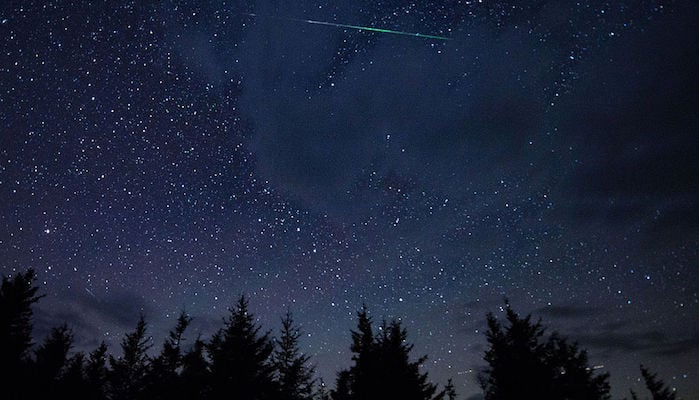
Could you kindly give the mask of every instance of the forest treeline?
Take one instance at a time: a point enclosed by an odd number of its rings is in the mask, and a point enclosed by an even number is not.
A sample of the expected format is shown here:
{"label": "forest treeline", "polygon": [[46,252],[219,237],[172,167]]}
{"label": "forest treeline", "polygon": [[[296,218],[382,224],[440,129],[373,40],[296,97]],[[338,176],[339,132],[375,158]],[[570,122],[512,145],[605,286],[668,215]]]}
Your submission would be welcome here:
{"label": "forest treeline", "polygon": [[[282,319],[278,337],[261,329],[248,309],[248,300],[242,295],[217,332],[206,341],[200,337],[184,346],[184,335],[192,319],[183,312],[159,349],[153,349],[144,317],[140,317],[134,329],[122,338],[120,355],[110,354],[104,342],[88,354],[72,351],[74,332],[66,325],[55,327],[41,343],[34,345],[32,337],[32,306],[40,300],[33,270],[3,278],[0,290],[0,372],[0,399],[214,399],[249,400],[452,400],[458,397],[451,379],[443,385],[432,383],[421,367],[427,357],[412,357],[413,346],[407,341],[407,331],[399,321],[384,321],[376,328],[365,306],[357,314],[357,328],[351,332],[352,365],[338,373],[332,391],[316,375],[312,360],[299,349],[300,331],[289,311]],[[478,376],[485,400],[531,399],[552,400],[579,400],[610,399],[609,375],[597,373],[589,366],[586,351],[556,333],[547,336],[543,324],[531,320],[531,316],[521,317],[506,304],[506,316],[502,322],[492,314],[487,315],[487,349],[483,357],[487,365]],[[676,394],[653,373],[641,365],[641,373],[653,400],[676,399]],[[631,391],[632,400],[640,398]]]}

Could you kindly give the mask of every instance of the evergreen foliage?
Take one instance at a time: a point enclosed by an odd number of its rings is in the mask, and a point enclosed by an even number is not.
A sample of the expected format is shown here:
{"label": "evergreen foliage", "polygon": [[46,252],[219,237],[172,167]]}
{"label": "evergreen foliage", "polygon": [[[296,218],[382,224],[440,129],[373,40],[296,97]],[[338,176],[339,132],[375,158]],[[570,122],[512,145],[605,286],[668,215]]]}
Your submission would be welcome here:
{"label": "evergreen foliage", "polygon": [[384,321],[376,335],[373,333],[372,322],[365,305],[357,314],[358,318],[357,330],[352,332],[352,348],[354,365],[348,370],[340,373],[337,380],[336,389],[333,393],[333,400],[365,400],[395,398],[410,400],[437,399],[443,399],[444,392],[435,394],[437,390],[436,386],[428,382],[428,375],[419,371],[420,365],[424,363],[427,357],[422,357],[414,361],[410,361],[410,355],[413,345],[407,343],[407,332],[398,321],[392,321],[389,325]]}
{"label": "evergreen foliage", "polygon": [[530,315],[522,318],[506,304],[506,316],[507,326],[503,326],[492,313],[487,315],[488,329],[486,335],[489,346],[484,358],[489,366],[479,378],[486,400],[503,400],[527,398],[546,400],[582,400],[609,399],[608,374],[595,375],[588,363],[586,352],[555,333],[544,339],[545,330],[540,321],[533,323]]}
{"label": "evergreen foliage", "polygon": [[309,365],[310,357],[302,353],[299,348],[300,330],[294,323],[291,312],[287,311],[286,315],[282,320],[281,337],[276,340],[276,348],[274,353],[273,360],[277,373],[277,380],[281,394],[281,399],[286,400],[308,400],[312,399],[315,367]]}
{"label": "evergreen foliage", "polygon": [[94,399],[99,399],[106,398],[106,394],[109,389],[108,382],[107,355],[107,345],[102,341],[99,346],[89,354],[84,370],[86,390],[88,394],[85,398]]}
{"label": "evergreen foliage", "polygon": [[79,352],[68,359],[63,373],[60,379],[60,384],[56,391],[52,393],[53,397],[63,399],[71,398],[86,399],[90,399],[95,398],[90,395],[88,387],[86,386],[85,371],[85,357],[83,353]]}
{"label": "evergreen foliage", "polygon": [[262,400],[273,399],[277,391],[277,383],[274,378],[275,369],[271,358],[274,347],[268,333],[260,334],[261,327],[255,324],[253,316],[248,310],[248,301],[245,296],[241,296],[235,309],[231,310],[231,315],[225,320],[224,325],[213,337],[207,347],[209,357],[211,361],[211,395],[213,399],[229,399]]}
{"label": "evergreen foliage", "polygon": [[325,382],[323,378],[319,378],[317,382],[316,388],[314,392],[313,399],[316,400],[330,400],[331,398],[331,394],[329,390],[327,388]]}
{"label": "evergreen foliage", "polygon": [[41,397],[49,397],[58,390],[62,383],[62,374],[68,362],[68,352],[72,346],[73,338],[73,334],[65,324],[59,327],[53,328],[50,334],[38,348],[35,352],[33,367],[33,373],[39,384],[33,387],[32,390],[36,390]]}
{"label": "evergreen foliage", "polygon": [[134,331],[126,335],[121,344],[122,352],[122,356],[118,358],[111,356],[109,358],[110,368],[108,376],[111,390],[114,397],[121,399],[135,399],[143,397],[144,391],[146,384],[146,376],[150,368],[150,358],[147,353],[151,346],[151,338],[146,336],[146,323],[143,315],[141,315]]}
{"label": "evergreen foliage", "polygon": [[12,399],[21,398],[23,388],[27,385],[26,381],[30,375],[29,366],[29,356],[28,352],[32,344],[32,305],[38,301],[41,296],[37,296],[38,287],[34,286],[35,274],[33,268],[24,273],[19,273],[12,277],[4,276],[0,288],[0,370],[7,382],[14,384],[8,387],[7,398]]}
{"label": "evergreen foliage", "polygon": [[457,397],[457,393],[454,386],[453,382],[451,378],[449,378],[444,390],[446,399],[449,400],[455,400]]}
{"label": "evergreen foliage", "polygon": [[210,370],[210,366],[205,356],[205,351],[206,343],[201,338],[197,338],[190,350],[183,355],[182,362],[182,367],[180,375],[181,380],[184,384],[180,392],[182,399],[204,399],[209,398],[210,388],[209,384]]}
{"label": "evergreen foliage", "polygon": [[174,330],[170,331],[167,339],[164,343],[160,354],[152,360],[149,372],[147,378],[147,386],[148,398],[153,399],[174,399],[181,398],[182,393],[181,388],[184,385],[180,378],[179,372],[183,363],[183,356],[180,343],[184,340],[182,336],[192,320],[183,310],[178,317],[176,326]]}
{"label": "evergreen foliage", "polygon": [[[264,332],[248,309],[248,299],[242,296],[216,333],[207,341],[199,337],[187,346],[185,334],[192,320],[182,311],[157,355],[149,356],[152,340],[148,337],[146,319],[141,315],[134,330],[126,334],[121,343],[121,356],[108,355],[108,348],[104,342],[87,355],[80,352],[71,354],[74,332],[65,324],[54,328],[41,344],[32,349],[32,305],[38,301],[34,272],[30,270],[11,277],[4,277],[0,289],[0,361],[0,399],[22,399],[68,398],[89,400],[188,399],[277,400],[376,400],[380,399],[423,400],[453,400],[458,397],[452,380],[440,392],[420,369],[427,357],[411,358],[413,345],[409,343],[407,331],[399,321],[384,322],[375,330],[366,305],[357,314],[357,326],[351,333],[352,366],[337,373],[335,388],[329,391],[322,379],[314,380],[315,369],[309,356],[300,351],[301,332],[290,311],[283,317],[279,338],[272,339],[269,332]],[[521,317],[506,304],[504,323],[488,313],[486,337],[489,345],[484,357],[487,367],[479,377],[485,400],[531,399],[552,400],[582,400],[609,399],[608,374],[597,375],[589,365],[586,352],[556,333],[547,335],[541,321],[533,322],[531,316]],[[641,366],[641,374],[653,400],[676,400],[676,393],[646,367]],[[639,399],[632,390],[632,399]]]}
{"label": "evergreen foliage", "polygon": [[[643,377],[646,387],[651,394],[653,400],[676,400],[676,393],[670,388],[660,379],[659,379],[655,373],[651,373],[647,368],[642,365],[640,367],[642,377]],[[635,392],[631,390],[632,399],[637,400],[639,399]]]}

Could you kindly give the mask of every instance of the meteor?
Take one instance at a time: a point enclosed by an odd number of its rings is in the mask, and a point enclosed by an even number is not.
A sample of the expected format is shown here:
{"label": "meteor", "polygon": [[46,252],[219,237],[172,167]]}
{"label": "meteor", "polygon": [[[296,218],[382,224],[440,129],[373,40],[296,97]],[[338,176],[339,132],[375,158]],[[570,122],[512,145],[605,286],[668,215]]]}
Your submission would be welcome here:
{"label": "meteor", "polygon": [[[305,19],[290,18],[284,17],[268,17],[271,18],[280,19],[311,24],[353,29],[363,31],[367,31],[392,34],[422,38],[442,40],[452,40],[446,37],[433,35],[392,30],[346,24],[328,22]],[[262,17],[253,13],[243,13],[243,15],[254,17]]]}

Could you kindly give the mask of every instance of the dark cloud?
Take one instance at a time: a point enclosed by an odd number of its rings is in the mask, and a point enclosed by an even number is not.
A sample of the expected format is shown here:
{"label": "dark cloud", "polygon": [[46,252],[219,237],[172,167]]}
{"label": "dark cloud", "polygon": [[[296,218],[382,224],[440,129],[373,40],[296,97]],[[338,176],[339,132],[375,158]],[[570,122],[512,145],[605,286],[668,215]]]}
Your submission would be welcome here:
{"label": "dark cloud", "polygon": [[99,343],[99,339],[105,327],[115,328],[119,330],[118,334],[132,330],[141,314],[147,317],[155,314],[152,307],[142,297],[130,292],[125,291],[111,293],[98,298],[88,294],[76,294],[66,301],[56,302],[40,301],[35,309],[36,317],[36,325],[35,332],[37,337],[43,337],[54,327],[67,323],[76,334],[76,346],[81,347],[93,347]]}
{"label": "dark cloud", "polygon": [[135,326],[136,322],[141,314],[148,315],[152,315],[153,311],[150,305],[146,302],[144,297],[131,292],[124,291],[110,294],[100,298],[96,298],[92,296],[81,296],[78,302],[80,309],[73,309],[77,312],[82,312],[92,310],[120,326]]}
{"label": "dark cloud", "polygon": [[[699,89],[694,72],[699,69],[699,36],[693,26],[698,19],[695,10],[682,10],[687,16],[675,24],[651,26],[645,31],[631,31],[621,40],[612,42],[593,55],[581,70],[573,95],[561,100],[559,129],[567,135],[571,148],[571,163],[576,165],[568,182],[570,208],[565,210],[578,222],[601,222],[608,225],[627,225],[638,221],[645,226],[647,236],[658,238],[671,231],[674,225],[696,220],[699,213],[699,185],[695,179],[699,174],[699,160],[696,156],[696,133],[699,129],[699,117],[695,111],[699,105]],[[697,226],[693,228],[681,229],[685,234]]]}
{"label": "dark cloud", "polygon": [[98,339],[101,335],[100,330],[95,326],[94,322],[89,320],[84,314],[79,313],[68,310],[49,310],[40,306],[34,307],[35,319],[35,323],[33,331],[33,336],[36,341],[40,341],[47,337],[52,328],[65,324],[74,332],[76,343],[79,347],[95,347],[98,343]]}
{"label": "dark cloud", "polygon": [[577,319],[586,319],[600,314],[602,310],[598,308],[573,305],[549,306],[538,309],[533,313],[536,315],[548,316],[556,318]]}
{"label": "dark cloud", "polygon": [[599,349],[606,353],[629,352],[642,352],[659,356],[672,357],[682,353],[689,353],[699,350],[699,332],[696,332],[689,337],[681,338],[669,337],[666,333],[655,330],[631,332],[623,331],[611,331],[602,331],[594,333],[580,334],[575,335],[575,339],[582,344],[591,348]]}
{"label": "dark cloud", "polygon": [[[317,43],[307,37],[294,37],[300,28],[283,21],[263,24],[263,20],[250,35],[242,52],[249,61],[241,104],[254,123],[255,137],[252,144],[260,174],[276,187],[310,208],[344,214],[365,214],[368,208],[384,203],[385,188],[367,182],[396,180],[408,184],[404,189],[463,197],[504,174],[515,174],[527,166],[522,151],[529,141],[540,134],[544,100],[529,88],[544,72],[546,53],[534,55],[521,52],[531,37],[511,31],[497,36],[474,29],[470,40],[441,44],[435,49],[427,42],[384,37],[364,53],[358,55],[338,78],[334,87],[319,88],[303,85],[321,72],[318,66],[328,62],[332,54],[307,51]],[[316,34],[332,43],[332,35],[323,30]],[[502,57],[509,54],[513,63],[503,64]],[[528,76],[518,76],[520,70],[530,71]]]}
{"label": "dark cloud", "polygon": [[699,332],[695,332],[694,335],[688,338],[680,340],[676,340],[666,343],[662,346],[658,346],[657,348],[653,350],[654,353],[662,356],[671,357],[676,356],[680,354],[686,354],[694,351],[699,350]]}

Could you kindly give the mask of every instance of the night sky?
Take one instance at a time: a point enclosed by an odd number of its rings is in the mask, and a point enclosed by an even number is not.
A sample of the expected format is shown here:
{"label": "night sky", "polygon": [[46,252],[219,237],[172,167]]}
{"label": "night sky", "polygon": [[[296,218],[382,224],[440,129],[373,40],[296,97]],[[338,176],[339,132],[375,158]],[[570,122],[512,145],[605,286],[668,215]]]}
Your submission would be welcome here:
{"label": "night sky", "polygon": [[[290,308],[306,334],[302,344],[328,382],[351,361],[349,330],[355,326],[357,311],[365,302],[375,320],[398,318],[406,325],[416,355],[429,355],[425,368],[438,384],[453,376],[462,399],[480,392],[475,377],[483,365],[485,312],[500,314],[506,296],[517,311],[543,318],[544,324],[580,342],[600,371],[610,372],[615,395],[641,389],[638,364],[648,365],[686,398],[699,397],[699,139],[699,29],[699,7],[692,1],[335,1],[205,1],[55,2],[6,0],[0,6],[0,268],[4,275],[35,268],[44,297],[36,308],[35,338],[40,339],[50,327],[67,321],[76,333],[76,350],[91,350],[103,339],[117,352],[122,335],[144,314],[157,349],[182,308],[195,318],[189,336],[208,338],[243,292],[264,328],[278,331],[282,314]],[[347,24],[448,37],[440,40],[313,24],[301,20]]]}

